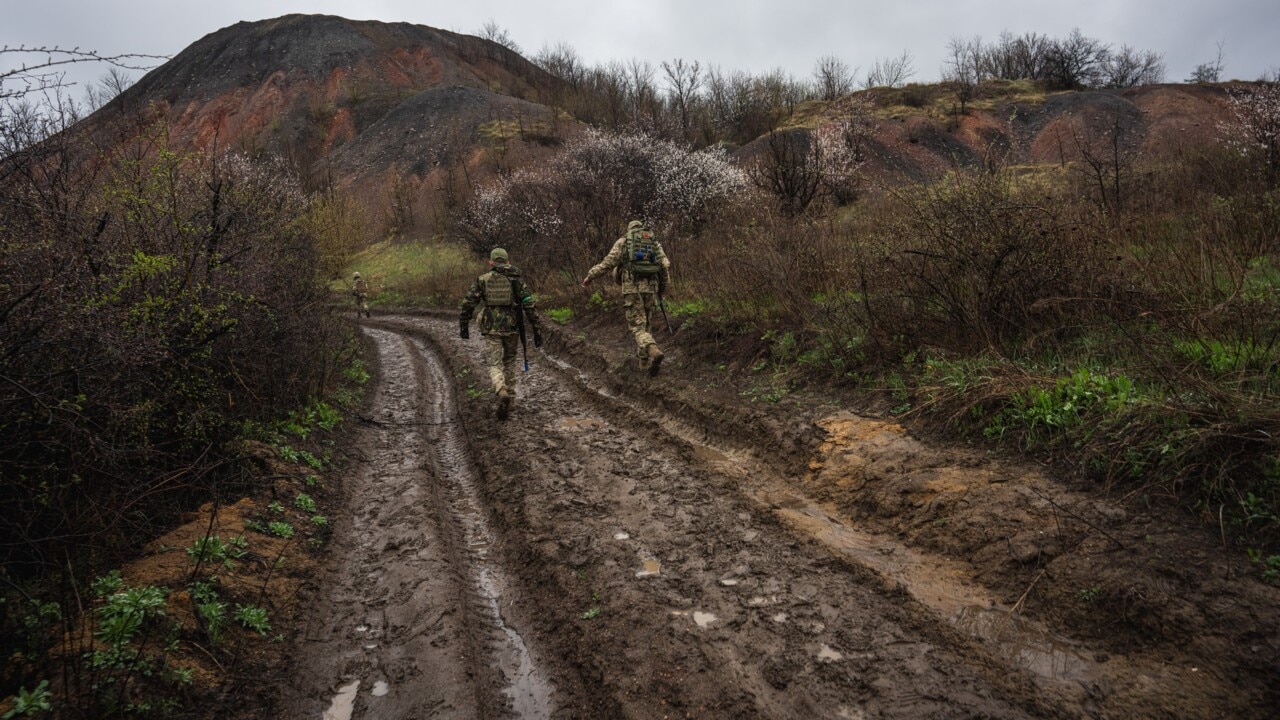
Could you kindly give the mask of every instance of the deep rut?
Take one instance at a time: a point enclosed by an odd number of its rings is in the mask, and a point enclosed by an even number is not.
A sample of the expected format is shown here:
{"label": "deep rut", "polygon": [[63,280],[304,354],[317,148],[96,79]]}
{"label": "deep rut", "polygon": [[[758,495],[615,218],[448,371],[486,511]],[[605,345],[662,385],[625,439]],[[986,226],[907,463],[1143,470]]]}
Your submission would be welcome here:
{"label": "deep rut", "polygon": [[285,692],[292,696],[293,716],[342,720],[350,718],[493,718],[514,711],[520,718],[550,717],[550,686],[538,670],[519,632],[505,620],[501,607],[508,582],[489,560],[494,539],[475,493],[475,473],[462,438],[452,386],[435,352],[422,341],[377,329],[367,329],[378,350],[381,381],[373,399],[374,414],[355,443],[363,455],[347,483],[349,520],[336,526],[333,542],[337,549],[333,570],[320,581],[310,625],[298,649],[298,681]]}

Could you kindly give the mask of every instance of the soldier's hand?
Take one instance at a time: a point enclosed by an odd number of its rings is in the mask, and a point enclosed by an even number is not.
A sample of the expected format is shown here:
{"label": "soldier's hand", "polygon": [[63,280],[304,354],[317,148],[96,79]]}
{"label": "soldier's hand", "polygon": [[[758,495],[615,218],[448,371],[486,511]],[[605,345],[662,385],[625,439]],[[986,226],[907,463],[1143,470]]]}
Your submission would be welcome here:
{"label": "soldier's hand", "polygon": [[581,283],[581,286],[585,288],[586,287],[590,284],[591,280],[592,279],[588,277],[584,277]]}
{"label": "soldier's hand", "polygon": [[461,325],[459,334],[460,338],[465,340],[469,338],[469,325]]}
{"label": "soldier's hand", "polygon": [[539,331],[535,330],[533,334],[533,337],[535,348],[541,348],[543,343],[543,339]]}

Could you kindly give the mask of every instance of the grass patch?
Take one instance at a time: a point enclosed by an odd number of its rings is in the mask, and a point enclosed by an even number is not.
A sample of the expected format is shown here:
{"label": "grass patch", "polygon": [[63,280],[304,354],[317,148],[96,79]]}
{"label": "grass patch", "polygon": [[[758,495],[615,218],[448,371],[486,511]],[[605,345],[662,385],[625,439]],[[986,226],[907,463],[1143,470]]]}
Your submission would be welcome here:
{"label": "grass patch", "polygon": [[384,241],[373,245],[356,255],[342,277],[331,282],[330,289],[338,294],[350,295],[350,272],[359,271],[370,284],[370,307],[432,306],[453,305],[461,299],[472,281],[483,269],[482,263],[463,245],[419,241],[401,242]]}
{"label": "grass patch", "polygon": [[565,325],[572,319],[574,314],[572,308],[551,308],[544,311],[545,315],[558,324]]}

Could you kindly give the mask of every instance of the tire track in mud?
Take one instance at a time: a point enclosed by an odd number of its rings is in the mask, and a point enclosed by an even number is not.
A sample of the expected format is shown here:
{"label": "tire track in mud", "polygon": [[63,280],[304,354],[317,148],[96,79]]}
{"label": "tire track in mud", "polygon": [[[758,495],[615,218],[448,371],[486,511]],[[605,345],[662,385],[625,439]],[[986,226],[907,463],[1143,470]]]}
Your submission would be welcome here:
{"label": "tire track in mud", "polygon": [[550,687],[534,663],[521,635],[504,620],[500,605],[508,584],[491,560],[492,537],[474,489],[475,472],[460,434],[452,385],[435,352],[418,340],[382,330],[365,328],[378,349],[379,381],[373,399],[374,417],[354,443],[363,456],[347,482],[349,519],[334,529],[335,563],[319,590],[311,624],[297,648],[297,681],[284,690],[291,717],[345,720],[352,718],[496,718],[514,711],[520,718],[550,717]]}
{"label": "tire track in mud", "polygon": [[[1066,698],[1048,691],[914,602],[899,586],[805,538],[745,494],[741,478],[713,471],[695,449],[631,408],[597,394],[543,360],[524,380],[512,420],[499,424],[490,418],[492,397],[470,400],[464,414],[481,467],[481,491],[501,522],[505,543],[522,546],[530,560],[521,566],[522,602],[537,605],[540,633],[567,637],[550,661],[562,668],[576,668],[617,706],[577,717],[997,717],[1004,718],[1076,716],[1080,712],[1054,707]],[[471,375],[477,388],[485,387],[477,350],[453,339],[449,323],[428,319],[386,318],[383,324],[434,336],[461,376]]]}

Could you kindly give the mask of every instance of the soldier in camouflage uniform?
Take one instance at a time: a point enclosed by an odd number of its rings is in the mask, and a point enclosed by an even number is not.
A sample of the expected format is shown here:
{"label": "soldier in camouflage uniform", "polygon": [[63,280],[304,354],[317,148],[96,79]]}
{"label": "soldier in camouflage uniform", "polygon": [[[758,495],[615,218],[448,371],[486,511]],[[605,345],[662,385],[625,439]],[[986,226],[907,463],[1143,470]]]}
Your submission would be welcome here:
{"label": "soldier in camouflage uniform", "polygon": [[628,223],[627,234],[616,241],[605,258],[591,269],[582,281],[582,286],[587,287],[593,279],[613,270],[621,287],[627,322],[650,374],[656,374],[664,357],[650,331],[650,322],[657,311],[658,297],[665,288],[669,277],[670,261],[661,246],[638,219]]}
{"label": "soldier in camouflage uniform", "polygon": [[503,248],[494,248],[490,254],[490,271],[482,275],[474,282],[460,305],[460,338],[469,339],[469,324],[478,307],[482,308],[479,323],[485,345],[485,357],[493,387],[498,399],[497,412],[499,419],[506,419],[514,403],[517,379],[515,371],[519,338],[518,329],[519,313],[523,312],[531,327],[535,347],[541,347],[542,341],[534,299],[518,269],[508,263],[508,255]]}
{"label": "soldier in camouflage uniform", "polygon": [[360,273],[357,271],[353,273],[352,284],[352,293],[357,309],[357,318],[362,312],[366,317],[370,317],[370,313],[367,301],[367,297],[369,292],[367,282],[362,278]]}

